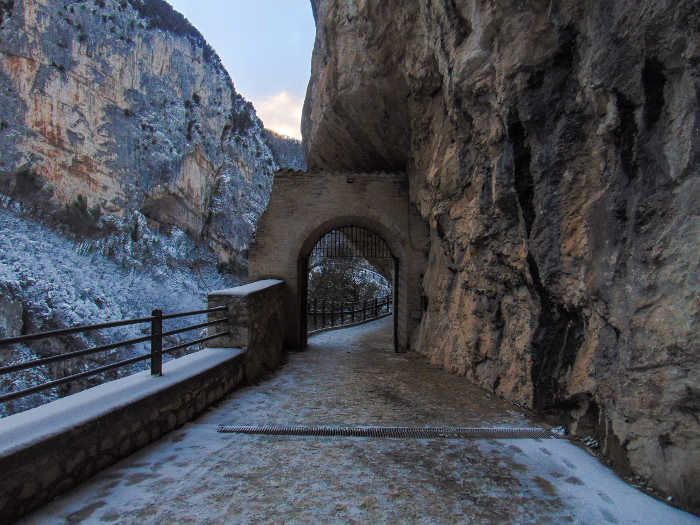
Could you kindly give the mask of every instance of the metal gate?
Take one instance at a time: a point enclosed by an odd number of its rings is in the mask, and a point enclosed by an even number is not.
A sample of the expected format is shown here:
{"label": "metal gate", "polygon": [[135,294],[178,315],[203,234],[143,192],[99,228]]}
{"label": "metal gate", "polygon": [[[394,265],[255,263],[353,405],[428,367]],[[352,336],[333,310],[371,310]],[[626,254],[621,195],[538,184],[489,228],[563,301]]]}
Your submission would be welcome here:
{"label": "metal gate", "polygon": [[308,319],[307,312],[309,263],[325,259],[340,258],[363,258],[371,264],[388,264],[392,274],[393,302],[392,306],[393,314],[394,349],[398,352],[398,292],[399,262],[398,258],[394,257],[388,245],[381,236],[366,228],[352,225],[348,225],[335,228],[322,235],[314,246],[310,254],[300,258],[298,275],[300,288],[299,300],[300,298],[299,310],[301,314],[300,333],[300,339],[306,347],[308,336]]}

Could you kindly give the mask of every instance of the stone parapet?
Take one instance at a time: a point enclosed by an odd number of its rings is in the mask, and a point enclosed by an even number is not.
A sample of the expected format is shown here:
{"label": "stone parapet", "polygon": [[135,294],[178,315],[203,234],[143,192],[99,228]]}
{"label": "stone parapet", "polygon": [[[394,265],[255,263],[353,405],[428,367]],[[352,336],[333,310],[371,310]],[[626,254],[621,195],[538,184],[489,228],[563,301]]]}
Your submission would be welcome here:
{"label": "stone parapet", "polygon": [[[276,279],[268,279],[229,289],[216,291],[209,294],[209,308],[228,305],[228,312],[212,312],[209,321],[219,319],[226,314],[230,320],[229,335],[212,340],[210,347],[233,347],[245,349],[245,377],[247,381],[253,381],[266,371],[273,369],[279,365],[283,356],[285,316],[284,301],[284,282]],[[211,336],[222,329],[216,325],[209,328]]]}
{"label": "stone parapet", "polygon": [[146,371],[98,386],[21,413],[0,420],[0,471],[4,474],[0,480],[0,523],[10,523],[89,478],[98,472],[199,415],[206,407],[222,398],[244,380],[244,360],[242,351],[234,349],[207,349],[163,364],[163,376],[152,376]]}
{"label": "stone parapet", "polygon": [[226,324],[232,334],[213,341],[210,348],[164,363],[162,376],[152,376],[145,371],[104,384],[0,420],[0,523],[10,523],[89,478],[103,469],[201,414],[208,406],[224,397],[241,384],[252,381],[281,362],[283,350],[283,281],[268,280],[212,293],[209,299],[209,306],[228,305],[228,311],[212,313],[210,319],[228,318],[229,322],[213,326],[210,333],[219,333]]}

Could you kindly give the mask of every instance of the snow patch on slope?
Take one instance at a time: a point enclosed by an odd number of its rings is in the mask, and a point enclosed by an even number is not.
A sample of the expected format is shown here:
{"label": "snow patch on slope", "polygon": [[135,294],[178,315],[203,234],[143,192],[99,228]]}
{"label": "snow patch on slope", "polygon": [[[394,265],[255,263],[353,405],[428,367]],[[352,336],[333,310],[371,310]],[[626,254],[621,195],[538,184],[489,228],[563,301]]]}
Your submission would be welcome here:
{"label": "snow patch on slope", "polygon": [[[215,255],[204,248],[199,247],[180,230],[172,229],[168,234],[152,232],[141,214],[128,218],[102,217],[107,235],[96,239],[79,241],[62,236],[31,219],[16,214],[21,208],[15,203],[3,198],[0,209],[0,290],[4,299],[21,307],[21,334],[146,316],[156,307],[168,312],[196,310],[205,307],[207,292],[237,285],[235,278],[217,273]],[[142,337],[149,327],[146,323],[36,342],[30,346],[0,347],[0,363],[8,364],[120,340]],[[146,352],[145,343],[1,377],[0,386],[4,392],[25,388],[34,384]],[[0,405],[0,416],[27,409],[61,396],[54,390]],[[93,379],[58,388],[62,396],[110,379],[147,367],[147,361]],[[165,341],[167,346],[198,337],[198,332],[189,332]],[[165,329],[201,322],[200,317],[170,322]],[[0,322],[0,338],[18,334],[7,334]]]}

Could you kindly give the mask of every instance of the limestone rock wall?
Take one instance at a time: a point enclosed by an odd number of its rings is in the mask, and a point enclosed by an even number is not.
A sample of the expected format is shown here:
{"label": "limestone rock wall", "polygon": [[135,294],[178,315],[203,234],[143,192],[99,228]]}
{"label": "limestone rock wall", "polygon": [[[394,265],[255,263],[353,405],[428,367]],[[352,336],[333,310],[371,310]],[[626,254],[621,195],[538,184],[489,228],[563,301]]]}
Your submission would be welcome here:
{"label": "limestone rock wall", "polygon": [[700,510],[700,296],[697,289],[700,278],[700,13],[694,0],[631,2],[421,0],[416,2],[361,0],[338,2],[313,1],[317,35],[302,128],[309,167],[350,171],[407,170],[412,200],[431,229],[429,261],[422,281],[425,309],[413,342],[415,349],[449,370],[467,376],[501,396],[565,420],[574,434],[599,436],[604,454],[621,469],[630,469],[696,512]]}
{"label": "limestone rock wall", "polygon": [[218,58],[198,32],[163,0],[13,0],[0,2],[0,191],[25,202],[61,206],[76,203],[102,214],[122,215],[129,209],[138,210],[158,225],[174,225],[211,245],[222,262],[245,250],[256,220],[266,204],[276,164],[264,137],[264,130],[251,105],[238,94]]}

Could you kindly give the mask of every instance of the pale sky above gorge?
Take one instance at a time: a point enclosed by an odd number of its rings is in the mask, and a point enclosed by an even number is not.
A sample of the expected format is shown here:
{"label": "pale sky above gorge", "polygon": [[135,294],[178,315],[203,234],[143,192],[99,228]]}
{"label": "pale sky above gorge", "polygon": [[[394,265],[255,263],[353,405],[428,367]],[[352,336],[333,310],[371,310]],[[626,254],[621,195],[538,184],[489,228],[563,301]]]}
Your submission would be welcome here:
{"label": "pale sky above gorge", "polygon": [[167,0],[171,5],[182,14],[198,29],[220,57],[231,77],[238,92],[253,103],[257,113],[267,128],[291,137],[300,138],[300,128],[301,110],[310,73],[311,55],[315,33],[314,21],[309,0]]}

